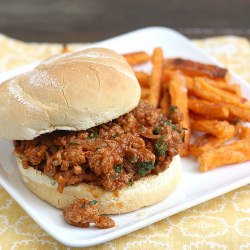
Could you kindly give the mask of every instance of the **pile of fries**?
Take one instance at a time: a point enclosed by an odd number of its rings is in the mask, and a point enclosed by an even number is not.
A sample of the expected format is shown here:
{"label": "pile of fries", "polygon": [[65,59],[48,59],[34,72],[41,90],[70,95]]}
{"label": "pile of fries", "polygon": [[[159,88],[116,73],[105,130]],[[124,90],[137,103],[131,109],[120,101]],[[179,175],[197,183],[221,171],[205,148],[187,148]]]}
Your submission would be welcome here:
{"label": "pile of fries", "polygon": [[[161,108],[164,113],[168,113],[171,106],[178,106],[182,111],[184,115],[184,120],[182,126],[186,129],[184,145],[181,155],[186,157],[190,154],[198,159],[200,172],[204,172],[220,166],[242,162],[250,160],[250,128],[243,124],[250,121],[250,102],[241,95],[240,85],[230,83],[230,75],[226,69],[217,66],[199,63],[194,61],[177,58],[164,58],[162,49],[158,47],[154,49],[152,56],[145,52],[137,52],[123,55],[130,65],[134,68],[136,76],[141,86],[142,92],[141,98],[150,102],[156,107]],[[136,66],[147,63],[152,63],[152,70],[150,74],[142,71],[135,70]]]}

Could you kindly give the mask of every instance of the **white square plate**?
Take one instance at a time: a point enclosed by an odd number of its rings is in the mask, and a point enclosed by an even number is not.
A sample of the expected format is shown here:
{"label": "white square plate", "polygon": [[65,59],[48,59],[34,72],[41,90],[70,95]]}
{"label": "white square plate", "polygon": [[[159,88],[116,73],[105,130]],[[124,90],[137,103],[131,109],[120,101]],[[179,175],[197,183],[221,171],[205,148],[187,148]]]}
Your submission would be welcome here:
{"label": "white square plate", "polygon": [[[74,227],[65,223],[61,211],[51,206],[38,198],[30,191],[23,184],[16,169],[16,164],[12,152],[13,148],[11,142],[4,141],[0,141],[0,183],[30,216],[48,233],[60,242],[66,245],[74,247],[84,247],[99,244],[114,239],[184,210],[237,188],[250,183],[250,166],[249,162],[220,168],[210,172],[202,173],[198,172],[198,164],[191,158],[182,158],[183,172],[183,177],[182,182],[176,191],[168,198],[158,204],[129,213],[124,215],[112,216],[118,225],[114,228],[102,230],[94,228],[83,229]],[[91,47],[105,47],[113,49],[121,53],[142,50],[152,52],[154,47],[159,46],[163,48],[166,57],[181,57],[208,63],[218,64],[219,63],[200,50],[193,46],[189,40],[177,32],[167,28],[153,27],[139,30],[91,45]],[[36,63],[0,75],[0,84],[4,80],[15,75],[33,68],[38,63]],[[241,85],[242,91],[246,97],[250,98],[250,85],[238,77],[233,74],[233,80]]]}

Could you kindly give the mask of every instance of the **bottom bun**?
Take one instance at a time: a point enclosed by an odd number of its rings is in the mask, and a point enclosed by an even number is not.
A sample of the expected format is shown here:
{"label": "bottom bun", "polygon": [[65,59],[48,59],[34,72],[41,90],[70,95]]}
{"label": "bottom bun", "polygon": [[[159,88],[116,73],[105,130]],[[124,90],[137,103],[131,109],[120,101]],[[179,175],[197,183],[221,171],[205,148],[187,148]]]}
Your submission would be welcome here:
{"label": "bottom bun", "polygon": [[168,196],[173,192],[180,181],[181,175],[181,161],[178,155],[173,158],[169,168],[157,175],[150,175],[142,178],[134,182],[133,186],[128,186],[118,191],[112,192],[105,190],[101,187],[83,183],[76,185],[66,186],[61,194],[57,190],[57,184],[55,180],[47,176],[40,171],[36,170],[32,167],[24,169],[19,158],[17,160],[20,173],[24,182],[29,189],[39,197],[58,208],[63,209],[73,203],[76,198],[83,198],[89,200],[96,200],[98,209],[101,214],[120,214],[130,212],[146,206],[154,204],[162,200]]}

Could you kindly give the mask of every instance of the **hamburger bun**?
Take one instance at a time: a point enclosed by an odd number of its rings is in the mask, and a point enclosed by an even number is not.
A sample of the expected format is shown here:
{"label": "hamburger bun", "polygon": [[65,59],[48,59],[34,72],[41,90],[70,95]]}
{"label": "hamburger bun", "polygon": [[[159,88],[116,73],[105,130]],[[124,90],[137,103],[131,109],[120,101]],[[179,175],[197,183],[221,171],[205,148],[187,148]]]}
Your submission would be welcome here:
{"label": "hamburger bun", "polygon": [[84,130],[115,119],[124,114],[129,112],[137,106],[140,99],[140,86],[131,68],[123,57],[112,50],[101,48],[93,48],[75,52],[62,54],[51,58],[43,62],[33,70],[15,77],[7,81],[0,85],[0,120],[5,122],[0,122],[0,138],[14,140],[31,140],[42,134],[51,132],[55,130]]}
{"label": "hamburger bun", "polygon": [[133,185],[123,188],[117,192],[112,192],[105,190],[101,187],[96,186],[83,183],[76,185],[65,186],[63,193],[59,193],[57,190],[58,185],[55,180],[47,176],[40,171],[36,170],[32,167],[24,169],[21,163],[20,159],[18,159],[18,168],[25,185],[35,194],[43,200],[58,208],[63,209],[73,203],[76,198],[83,198],[89,200],[96,200],[97,202],[96,206],[101,214],[120,214],[130,212],[159,202],[171,194],[176,188],[181,178],[181,161],[179,155],[176,155],[173,159],[168,168],[164,171],[157,175],[151,175],[144,177],[139,180],[135,181]]}

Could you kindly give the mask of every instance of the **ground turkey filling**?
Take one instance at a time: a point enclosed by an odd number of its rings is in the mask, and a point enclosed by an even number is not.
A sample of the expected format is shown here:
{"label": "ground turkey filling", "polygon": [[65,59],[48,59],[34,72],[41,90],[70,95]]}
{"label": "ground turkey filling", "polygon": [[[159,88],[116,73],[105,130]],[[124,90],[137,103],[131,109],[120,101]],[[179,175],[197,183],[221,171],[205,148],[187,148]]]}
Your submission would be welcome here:
{"label": "ground turkey filling", "polygon": [[141,101],[135,109],[128,113],[111,122],[106,123],[84,131],[57,131],[42,135],[32,140],[14,141],[15,150],[21,159],[24,168],[32,167],[43,172],[48,176],[54,179],[58,184],[58,191],[62,193],[65,186],[77,184],[82,182],[100,186],[109,191],[119,190],[125,186],[132,185],[137,180],[144,176],[161,172],[169,166],[173,156],[179,154],[184,138],[185,128],[181,128],[182,114],[177,107],[171,106],[168,116],[163,114],[146,102]]}

